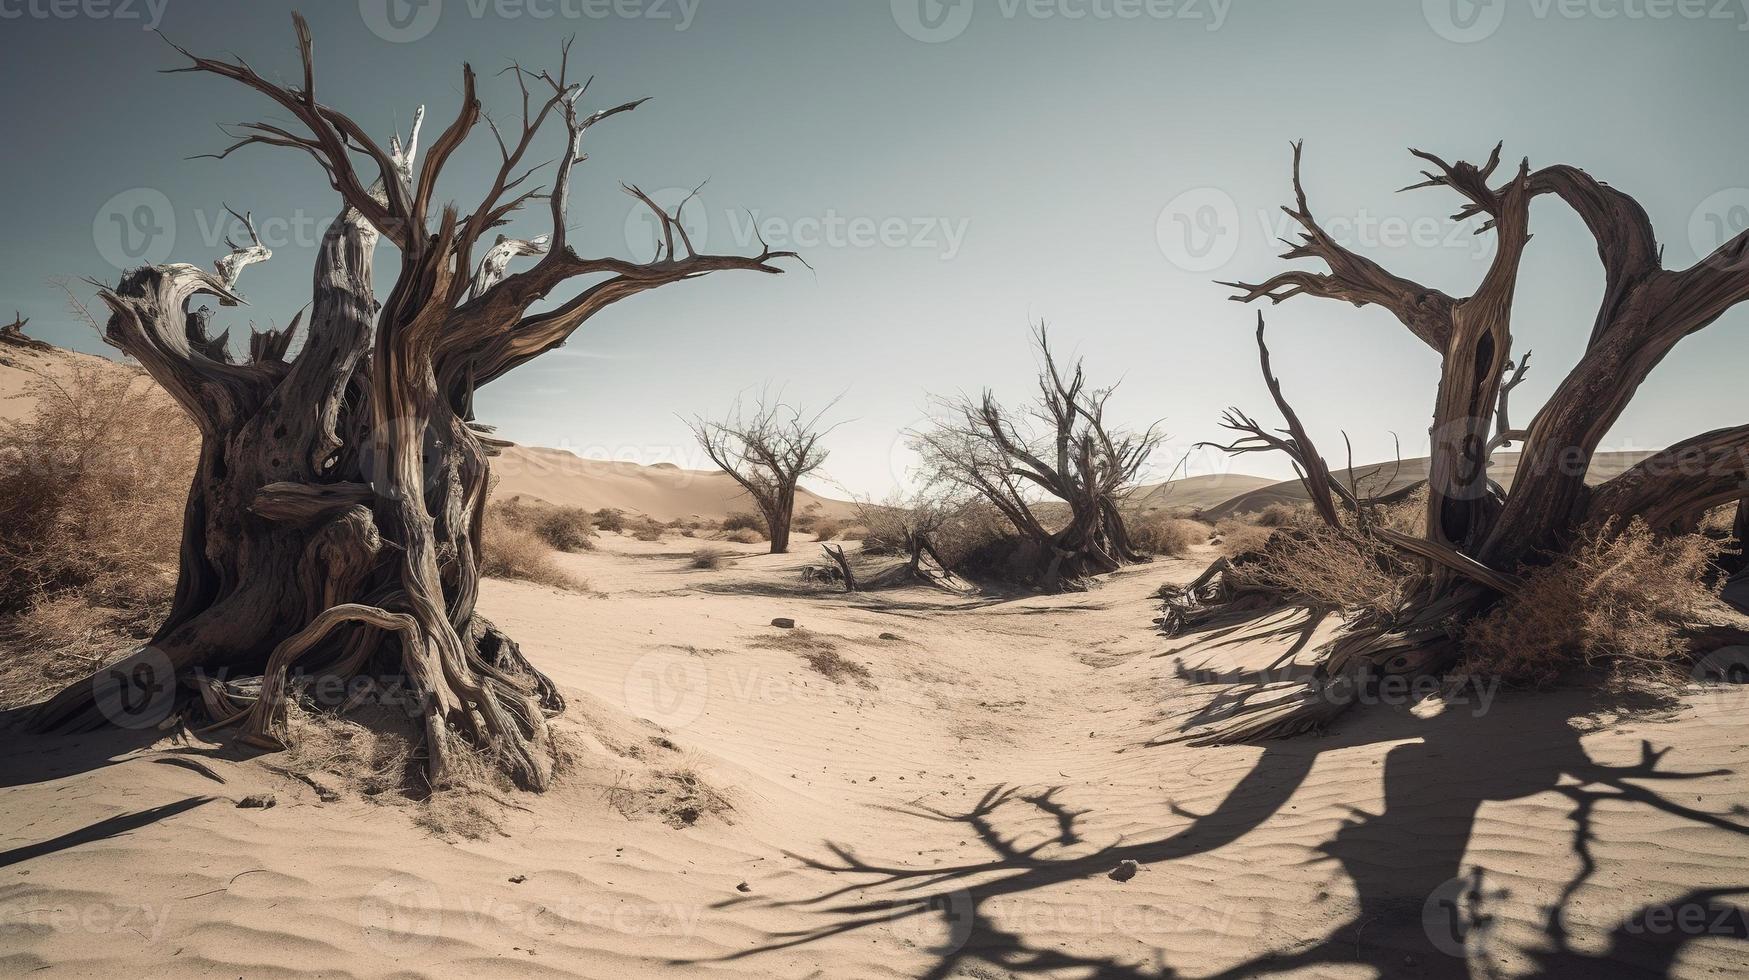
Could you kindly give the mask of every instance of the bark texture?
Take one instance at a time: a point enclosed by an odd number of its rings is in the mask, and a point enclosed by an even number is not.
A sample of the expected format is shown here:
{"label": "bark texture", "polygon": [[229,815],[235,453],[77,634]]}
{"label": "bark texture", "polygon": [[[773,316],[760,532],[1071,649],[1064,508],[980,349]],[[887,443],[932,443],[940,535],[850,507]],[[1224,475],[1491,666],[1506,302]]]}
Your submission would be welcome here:
{"label": "bark texture", "polygon": [[[473,391],[558,345],[602,309],[633,294],[721,270],[782,271],[772,263],[791,254],[715,255],[694,252],[678,221],[633,187],[627,191],[657,214],[664,239],[650,262],[580,256],[565,240],[571,177],[590,127],[640,102],[580,114],[584,87],[568,78],[568,43],[557,72],[509,68],[521,97],[521,128],[505,132],[488,121],[501,162],[477,208],[465,215],[434,200],[439,174],[483,119],[472,69],[463,66],[457,114],[418,160],[422,106],[408,135],[381,146],[347,115],[317,100],[312,39],[302,17],[294,17],[301,85],[279,85],[242,62],[187,56],[185,71],[223,76],[267,98],[290,123],[243,123],[219,158],[253,145],[305,152],[321,167],[343,204],[319,246],[302,349],[289,354],[300,323],[251,335],[246,358],[234,357],[226,334],[212,335],[206,296],[227,307],[244,303],[236,284],[245,267],[270,259],[246,213],[236,222],[249,236],[207,271],[185,263],[134,269],[100,295],[110,311],[105,339],[140,363],[194,419],[203,440],[186,505],[179,574],[172,611],[151,642],[37,707],[33,721],[40,730],[79,730],[116,720],[107,709],[140,683],[175,686],[184,709],[196,693],[215,723],[239,726],[247,741],[269,748],[285,745],[287,703],[306,682],[365,677],[422,716],[432,786],[447,783],[450,748],[459,739],[485,752],[524,787],[545,788],[552,770],[545,722],[565,701],[511,641],[475,611],[490,459],[502,444],[472,420]],[[526,204],[545,198],[552,230],[534,239],[482,241]],[[557,121],[565,144],[546,188],[521,189],[542,167],[523,164],[537,135]],[[400,253],[400,270],[381,301],[373,275],[374,250],[384,239]],[[539,314],[530,308],[571,280],[582,280],[576,294]],[[528,269],[509,271],[515,257],[539,257]]]}
{"label": "bark texture", "polygon": [[[1231,741],[1289,734],[1322,724],[1354,702],[1356,693],[1383,675],[1439,674],[1458,659],[1457,635],[1465,623],[1517,588],[1519,567],[1536,563],[1584,526],[1643,519],[1655,530],[1690,530],[1708,508],[1743,500],[1749,489],[1749,425],[1723,428],[1683,441],[1595,488],[1584,483],[1593,455],[1646,377],[1677,344],[1749,296],[1749,232],[1736,237],[1687,270],[1665,270],[1647,214],[1631,197],[1568,165],[1532,170],[1526,160],[1496,184],[1502,151],[1498,145],[1481,167],[1412,149],[1428,166],[1416,188],[1437,187],[1456,192],[1462,201],[1454,220],[1480,219],[1477,232],[1495,235],[1496,253],[1474,293],[1459,299],[1393,274],[1336,242],[1310,212],[1301,178],[1301,146],[1293,147],[1294,206],[1284,209],[1303,229],[1283,258],[1319,260],[1328,272],[1289,270],[1261,283],[1232,283],[1241,302],[1309,295],[1383,307],[1440,356],[1441,372],[1431,422],[1426,538],[1375,532],[1425,569],[1403,605],[1389,615],[1362,615],[1325,648],[1309,685],[1267,703],[1249,706],[1200,735],[1207,741]],[[1594,237],[1605,275],[1604,293],[1583,355],[1526,427],[1514,429],[1509,418],[1509,394],[1524,378],[1530,354],[1511,360],[1513,292],[1528,242],[1530,204],[1551,195],[1576,212]],[[1264,347],[1264,373],[1289,424],[1287,439],[1266,432],[1241,414],[1229,420],[1248,437],[1229,449],[1278,449],[1293,457],[1321,515],[1339,528],[1338,503],[1362,523],[1368,508],[1334,483],[1273,378]],[[1749,620],[1722,606],[1697,619],[1690,634],[1697,649],[1749,639]],[[1491,453],[1521,442],[1518,471],[1510,494],[1489,477]],[[1181,596],[1179,620],[1185,621],[1195,602]]]}

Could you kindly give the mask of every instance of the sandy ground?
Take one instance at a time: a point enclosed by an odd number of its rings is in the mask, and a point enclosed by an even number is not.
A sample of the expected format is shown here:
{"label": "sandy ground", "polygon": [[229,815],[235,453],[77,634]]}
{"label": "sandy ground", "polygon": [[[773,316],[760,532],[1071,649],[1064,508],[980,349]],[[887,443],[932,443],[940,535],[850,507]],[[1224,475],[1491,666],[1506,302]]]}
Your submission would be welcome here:
{"label": "sandy ground", "polygon": [[[0,769],[0,976],[66,976],[1110,977],[1735,976],[1749,963],[1743,908],[1749,905],[1749,687],[1687,691],[1676,705],[1626,716],[1575,691],[1531,696],[1484,691],[1354,712],[1330,733],[1254,747],[1198,748],[1168,741],[1189,713],[1243,690],[1300,638],[1300,623],[1285,615],[1188,644],[1155,635],[1153,591],[1197,572],[1204,557],[1132,567],[1081,596],[962,599],[922,590],[850,597],[800,585],[795,569],[813,556],[748,554],[717,571],[688,568],[692,540],[608,539],[600,552],[560,557],[599,591],[589,596],[490,580],[480,603],[573,697],[563,728],[596,747],[566,784],[542,797],[516,796],[499,833],[475,841],[437,836],[415,824],[416,806],[321,798],[313,788],[268,770],[273,757],[153,751],[154,733],[8,742]],[[654,770],[692,773],[733,807],[677,822],[672,810],[625,814],[624,786]],[[823,676],[800,655],[812,649],[867,667],[867,678]],[[273,792],[273,809],[238,808],[238,799]],[[1125,859],[1140,866],[1127,882],[1108,876]],[[807,634],[770,626],[792,616]]]}

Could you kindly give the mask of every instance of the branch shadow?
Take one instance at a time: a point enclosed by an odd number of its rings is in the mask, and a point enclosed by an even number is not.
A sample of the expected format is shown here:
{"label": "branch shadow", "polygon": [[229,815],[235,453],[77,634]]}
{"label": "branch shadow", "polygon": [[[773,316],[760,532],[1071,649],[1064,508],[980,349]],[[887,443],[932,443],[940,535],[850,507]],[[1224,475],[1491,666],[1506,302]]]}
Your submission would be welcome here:
{"label": "branch shadow", "polygon": [[[768,935],[765,943],[718,958],[734,961],[882,926],[900,929],[933,957],[925,979],[992,968],[1022,975],[1072,971],[1099,977],[1257,977],[1362,967],[1388,977],[1469,978],[1474,968],[1495,976],[1500,870],[1464,864],[1482,805],[1556,793],[1571,801],[1571,839],[1535,856],[1555,862],[1576,859],[1579,870],[1552,901],[1531,915],[1539,936],[1530,976],[1672,978],[1678,959],[1691,942],[1749,940],[1749,913],[1729,899],[1749,893],[1749,885],[1692,890],[1672,902],[1644,904],[1601,933],[1594,926],[1582,937],[1570,932],[1573,899],[1597,878],[1594,819],[1598,805],[1643,807],[1702,832],[1749,838],[1741,809],[1719,814],[1686,805],[1654,787],[1731,774],[1731,769],[1679,769],[1667,764],[1670,751],[1643,740],[1638,762],[1611,766],[1591,759],[1572,720],[1621,706],[1618,698],[1568,690],[1499,702],[1450,703],[1436,716],[1377,709],[1357,715],[1332,734],[1266,743],[1249,768],[1208,813],[1192,814],[1169,799],[1162,802],[1161,825],[1181,824],[1142,841],[1124,840],[1087,850],[1074,787],[991,787],[975,804],[957,813],[919,806],[899,811],[911,819],[962,825],[983,851],[977,858],[947,866],[919,867],[861,857],[849,844],[827,841],[822,856],[792,855],[813,870],[847,877],[850,883],[801,899],[763,901],[764,906],[818,917],[812,927]],[[1325,752],[1389,744],[1382,757],[1383,805],[1377,814],[1358,809],[1314,850],[1337,865],[1353,887],[1358,909],[1320,936],[1305,937],[1218,972],[1187,973],[1166,963],[1167,951],[1155,943],[1151,962],[1078,952],[997,913],[1006,901],[1110,873],[1124,860],[1147,866],[1181,861],[1235,844],[1282,813]],[[1054,820],[1056,833],[1024,846],[1019,825]]]}

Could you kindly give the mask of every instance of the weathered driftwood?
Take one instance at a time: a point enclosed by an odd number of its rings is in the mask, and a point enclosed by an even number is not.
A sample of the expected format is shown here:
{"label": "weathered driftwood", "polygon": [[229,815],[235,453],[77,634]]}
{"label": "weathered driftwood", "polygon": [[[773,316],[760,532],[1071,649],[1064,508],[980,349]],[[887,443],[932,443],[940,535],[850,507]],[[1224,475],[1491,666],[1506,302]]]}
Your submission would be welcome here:
{"label": "weathered driftwood", "polygon": [[[250,145],[291,148],[314,158],[343,204],[319,247],[304,345],[290,360],[291,329],[255,334],[246,360],[234,360],[224,335],[210,335],[208,308],[189,309],[197,295],[240,305],[237,282],[246,267],[269,259],[246,214],[237,217],[251,235],[207,271],[186,263],[136,268],[100,295],[110,311],[105,339],[139,362],[194,419],[203,443],[186,506],[179,576],[171,613],[149,643],[114,669],[75,683],[36,709],[39,729],[80,730],[104,723],[98,700],[115,678],[166,663],[177,679],[261,675],[257,697],[211,701],[258,744],[281,744],[293,670],[312,677],[374,676],[382,687],[400,686],[425,715],[433,785],[445,781],[444,746],[458,736],[482,748],[524,786],[545,787],[551,764],[543,717],[565,703],[511,640],[475,613],[490,456],[497,447],[471,420],[474,391],[557,346],[602,309],[638,293],[725,269],[777,273],[785,251],[733,256],[697,253],[678,220],[633,187],[627,191],[655,213],[663,239],[650,262],[581,256],[566,239],[572,174],[590,127],[641,102],[581,114],[583,90],[567,73],[568,43],[557,74],[510,67],[522,100],[520,128],[491,128],[501,160],[479,205],[466,215],[434,199],[442,170],[483,119],[472,68],[462,68],[459,112],[417,161],[421,108],[405,143],[397,136],[384,148],[347,115],[317,100],[314,48],[306,22],[294,16],[300,67],[295,84],[279,85],[244,63],[187,56],[185,71],[218,75],[266,97],[288,122],[242,124],[220,158]],[[537,169],[523,162],[538,132],[556,120],[567,136],[548,191],[523,187]],[[547,197],[551,232],[521,244],[484,238],[526,203]],[[372,259],[380,238],[400,252],[398,277],[379,305]],[[587,284],[573,296],[538,312],[532,309],[561,286],[580,278]],[[530,267],[510,273],[510,258],[539,255]]]}

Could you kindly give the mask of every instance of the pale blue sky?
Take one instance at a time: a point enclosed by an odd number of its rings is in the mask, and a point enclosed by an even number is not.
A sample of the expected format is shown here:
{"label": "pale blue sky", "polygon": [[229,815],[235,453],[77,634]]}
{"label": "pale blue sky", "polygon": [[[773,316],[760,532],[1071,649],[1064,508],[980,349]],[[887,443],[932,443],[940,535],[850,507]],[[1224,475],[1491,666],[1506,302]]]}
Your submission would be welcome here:
{"label": "pale blue sky", "polygon": [[[1020,397],[1033,373],[1026,323],[1042,316],[1100,379],[1124,377],[1114,410],[1139,425],[1162,417],[1174,438],[1162,469],[1195,440],[1218,437],[1218,413],[1229,403],[1274,420],[1255,365],[1250,312],[1210,279],[1263,278],[1283,267],[1271,248],[1289,192],[1289,140],[1304,138],[1311,205],[1339,234],[1395,271],[1458,294],[1470,290],[1485,262],[1476,240],[1442,222],[1454,200],[1441,192],[1393,193],[1418,177],[1407,146],[1479,160],[1501,139],[1509,161],[1576,164],[1639,197],[1677,267],[1749,220],[1749,139],[1741,122],[1741,95],[1749,81],[1749,18],[1740,5],[1663,0],[1426,1],[849,0],[423,0],[305,3],[316,37],[319,95],[385,136],[424,101],[432,134],[454,113],[461,60],[477,66],[487,106],[511,113],[515,88],[492,73],[511,60],[551,64],[566,33],[598,105],[648,95],[652,102],[593,131],[572,220],[585,250],[634,254],[648,233],[616,186],[625,180],[655,191],[710,180],[696,210],[711,248],[741,247],[751,211],[777,244],[795,240],[812,266],[780,278],[722,274],[631,299],[598,318],[565,348],[481,392],[478,412],[514,439],[602,456],[700,464],[678,415],[721,410],[742,390],[772,380],[812,404],[844,392],[828,475],[859,493],[883,494],[908,462],[897,433],[922,415],[926,393],[990,387]],[[219,253],[220,202],[252,210],[276,256],[242,280],[255,317],[282,323],[308,299],[309,258],[336,201],[310,160],[285,151],[250,149],[221,162],[183,158],[225,145],[214,123],[274,117],[260,98],[211,76],[154,74],[178,61],[147,25],[200,53],[235,52],[271,76],[297,67],[285,3],[0,0],[0,74],[9,137],[0,143],[10,244],[0,270],[0,309],[21,308],[40,337],[93,351],[102,345],[66,314],[50,276],[113,278],[149,240],[178,260],[206,264]],[[1389,456],[1393,430],[1411,456],[1423,450],[1436,357],[1382,313],[1302,298],[1270,312],[1277,364],[1290,398],[1329,452],[1347,428],[1362,459]],[[1519,399],[1522,418],[1578,355],[1601,287],[1593,248],[1578,222],[1555,202],[1538,203],[1517,309],[1517,335],[1538,354]],[[1745,417],[1745,315],[1735,313],[1683,344],[1645,386],[1605,448],[1649,449]],[[495,153],[484,130],[444,186],[466,209]],[[1247,456],[1239,469],[1287,476],[1283,462]],[[378,280],[386,291],[395,262],[384,246]],[[538,208],[519,229],[540,232]],[[1227,465],[1203,456],[1194,472]]]}

